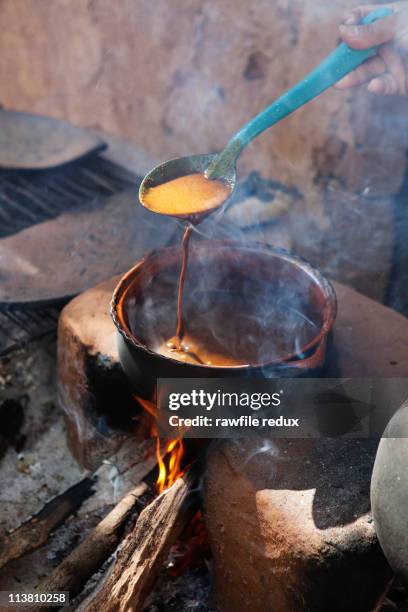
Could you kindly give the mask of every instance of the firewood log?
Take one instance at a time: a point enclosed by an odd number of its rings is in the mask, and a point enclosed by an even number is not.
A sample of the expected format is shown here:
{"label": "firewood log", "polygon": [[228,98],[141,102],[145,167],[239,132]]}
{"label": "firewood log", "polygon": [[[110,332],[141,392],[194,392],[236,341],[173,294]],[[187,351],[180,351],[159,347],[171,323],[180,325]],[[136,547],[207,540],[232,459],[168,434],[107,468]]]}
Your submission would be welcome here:
{"label": "firewood log", "polygon": [[[120,542],[129,516],[135,511],[141,496],[148,488],[145,483],[140,483],[124,496],[114,508],[102,519],[85,539],[55,568],[53,572],[39,583],[37,589],[38,593],[47,593],[69,591],[71,600],[79,594],[89,578],[97,571],[114,551]],[[36,606],[31,605],[26,612],[35,612],[44,609],[42,605]],[[52,609],[59,609],[61,606],[53,606]]]}
{"label": "firewood log", "polygon": [[95,482],[94,478],[87,477],[47,503],[40,512],[33,516],[19,527],[7,535],[0,546],[0,569],[13,560],[17,559],[30,552],[40,547],[46,543],[50,534],[67,519],[70,515],[74,513],[89,496],[93,494],[92,486]]}
{"label": "firewood log", "polygon": [[169,488],[153,500],[141,513],[133,529],[124,541],[118,553],[114,566],[93,598],[84,602],[82,609],[88,612],[111,612],[138,611],[142,609],[145,599],[153,585],[159,571],[169,552],[172,545],[198,509],[198,496],[194,490],[197,480],[197,465],[191,468]]}

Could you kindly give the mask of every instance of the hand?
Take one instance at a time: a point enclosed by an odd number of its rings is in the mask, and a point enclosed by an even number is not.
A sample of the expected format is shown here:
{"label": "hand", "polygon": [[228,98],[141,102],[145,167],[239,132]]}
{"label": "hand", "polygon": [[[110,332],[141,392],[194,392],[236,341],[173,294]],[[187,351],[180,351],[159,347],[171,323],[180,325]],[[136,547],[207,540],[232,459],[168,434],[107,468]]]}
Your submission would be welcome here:
{"label": "hand", "polygon": [[[403,1],[384,5],[364,5],[353,10],[339,27],[342,40],[354,49],[365,49],[374,46],[381,45],[376,56],[365,62],[338,82],[335,87],[339,89],[346,89],[368,83],[368,90],[374,94],[408,96],[408,75],[407,71],[408,49],[408,1]],[[393,14],[368,25],[358,25],[367,14],[381,6],[385,6],[393,10]]]}

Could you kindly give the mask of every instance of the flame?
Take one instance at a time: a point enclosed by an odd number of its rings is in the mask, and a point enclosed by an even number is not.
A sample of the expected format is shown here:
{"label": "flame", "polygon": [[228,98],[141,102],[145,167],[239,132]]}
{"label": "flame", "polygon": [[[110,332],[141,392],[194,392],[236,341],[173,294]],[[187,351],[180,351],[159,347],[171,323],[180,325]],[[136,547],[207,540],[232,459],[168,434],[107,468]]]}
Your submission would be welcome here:
{"label": "flame", "polygon": [[[158,434],[157,425],[157,406],[154,401],[150,401],[135,395],[135,399],[152,418],[150,433],[156,440],[156,455],[158,467],[158,475],[156,481],[156,491],[161,493],[171,486],[184,473],[181,466],[185,450],[182,436],[168,441],[161,441]],[[170,552],[167,568],[171,576],[177,579],[189,566],[193,567],[209,558],[210,551],[207,534],[201,513],[198,510],[182,537],[173,546]]]}
{"label": "flame", "polygon": [[135,395],[137,401],[152,417],[151,435],[156,438],[156,455],[158,466],[158,476],[156,482],[156,488],[159,494],[168,488],[179,478],[184,474],[181,469],[181,465],[184,454],[184,445],[182,436],[164,443],[164,448],[162,448],[162,443],[158,434],[156,422],[157,412],[157,407],[155,403]]}

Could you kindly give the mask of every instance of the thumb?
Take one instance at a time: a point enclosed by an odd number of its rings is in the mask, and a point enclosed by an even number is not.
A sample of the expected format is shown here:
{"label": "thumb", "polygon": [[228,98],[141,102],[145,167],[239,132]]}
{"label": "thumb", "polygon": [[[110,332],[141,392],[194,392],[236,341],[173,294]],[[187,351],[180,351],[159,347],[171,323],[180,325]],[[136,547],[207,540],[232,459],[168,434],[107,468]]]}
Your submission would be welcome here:
{"label": "thumb", "polygon": [[397,13],[391,15],[378,20],[371,24],[363,25],[340,25],[340,33],[344,42],[354,49],[365,49],[391,41],[398,34],[398,24]]}

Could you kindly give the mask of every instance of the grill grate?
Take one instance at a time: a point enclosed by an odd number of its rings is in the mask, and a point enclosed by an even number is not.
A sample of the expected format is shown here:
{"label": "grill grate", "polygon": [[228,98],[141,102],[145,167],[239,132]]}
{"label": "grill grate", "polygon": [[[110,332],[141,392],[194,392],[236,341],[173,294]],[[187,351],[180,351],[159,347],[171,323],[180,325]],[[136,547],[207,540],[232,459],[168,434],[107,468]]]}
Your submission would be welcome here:
{"label": "grill grate", "polygon": [[[137,177],[122,167],[98,155],[94,155],[55,169],[33,172],[0,170],[0,238],[6,237],[35,224],[54,218],[63,212],[80,207],[87,203],[104,199],[135,185]],[[28,308],[0,305],[0,357],[13,350],[45,335],[55,332],[60,311],[58,307]]]}
{"label": "grill grate", "polygon": [[42,222],[58,216],[61,212],[77,208],[92,201],[108,197],[125,189],[135,185],[136,176],[121,167],[99,156],[93,156],[56,169],[35,172],[9,171],[0,171],[0,239],[8,236],[34,224]]}
{"label": "grill grate", "polygon": [[23,309],[12,307],[3,307],[0,311],[0,356],[4,356],[14,350],[46,335],[55,332],[57,325],[59,314],[59,309],[54,307],[38,309]]}

